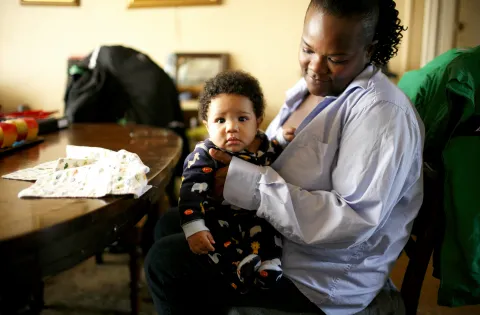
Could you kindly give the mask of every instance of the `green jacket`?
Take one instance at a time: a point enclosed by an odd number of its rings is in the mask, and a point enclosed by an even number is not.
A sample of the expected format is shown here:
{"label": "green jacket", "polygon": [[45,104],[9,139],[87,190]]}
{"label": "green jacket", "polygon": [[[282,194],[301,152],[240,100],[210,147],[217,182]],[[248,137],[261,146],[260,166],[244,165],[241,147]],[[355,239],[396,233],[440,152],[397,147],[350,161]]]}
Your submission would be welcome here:
{"label": "green jacket", "polygon": [[[438,294],[438,305],[456,306],[480,303],[480,198],[480,109],[480,46],[470,49],[453,49],[436,58],[420,70],[408,72],[403,76],[398,85],[412,100],[424,122],[426,131],[425,148],[425,156],[432,152],[441,152],[443,158],[444,178],[444,195],[445,231],[440,256],[440,286]],[[452,135],[447,134],[447,123],[453,109],[464,104],[458,120],[454,122],[455,129]]]}

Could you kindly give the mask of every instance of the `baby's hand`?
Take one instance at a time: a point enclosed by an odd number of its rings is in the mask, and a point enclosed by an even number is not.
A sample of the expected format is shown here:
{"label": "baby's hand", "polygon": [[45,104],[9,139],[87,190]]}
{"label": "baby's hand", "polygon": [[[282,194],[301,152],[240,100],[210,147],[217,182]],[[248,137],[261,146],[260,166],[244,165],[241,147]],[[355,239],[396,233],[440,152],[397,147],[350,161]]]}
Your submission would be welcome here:
{"label": "baby's hand", "polygon": [[187,238],[187,239],[189,246],[193,253],[198,254],[208,254],[209,251],[213,251],[215,250],[212,244],[216,244],[210,232],[205,230],[196,233]]}
{"label": "baby's hand", "polygon": [[283,137],[284,137],[286,141],[290,142],[294,139],[295,135],[294,134],[296,130],[296,128],[292,127],[288,127],[283,129]]}

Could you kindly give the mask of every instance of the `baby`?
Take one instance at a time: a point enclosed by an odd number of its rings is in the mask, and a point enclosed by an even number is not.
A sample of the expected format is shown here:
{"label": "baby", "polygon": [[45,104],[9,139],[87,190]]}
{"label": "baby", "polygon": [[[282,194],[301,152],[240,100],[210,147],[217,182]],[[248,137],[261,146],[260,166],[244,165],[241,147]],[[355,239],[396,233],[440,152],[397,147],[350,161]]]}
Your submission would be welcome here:
{"label": "baby", "polygon": [[282,243],[280,234],[263,219],[256,216],[255,212],[235,207],[215,198],[213,194],[215,170],[225,166],[211,157],[208,152],[211,147],[258,165],[270,165],[282,151],[282,146],[293,140],[295,128],[285,129],[278,139],[269,141],[265,134],[258,129],[263,119],[265,106],[262,91],[257,80],[249,74],[239,71],[225,71],[207,81],[200,97],[199,114],[209,133],[209,139],[197,144],[195,150],[185,159],[179,203],[182,227],[191,249],[195,254],[208,254],[209,259],[227,279],[231,286],[243,294],[253,285],[263,288],[270,288],[282,277],[282,272],[280,259]]}

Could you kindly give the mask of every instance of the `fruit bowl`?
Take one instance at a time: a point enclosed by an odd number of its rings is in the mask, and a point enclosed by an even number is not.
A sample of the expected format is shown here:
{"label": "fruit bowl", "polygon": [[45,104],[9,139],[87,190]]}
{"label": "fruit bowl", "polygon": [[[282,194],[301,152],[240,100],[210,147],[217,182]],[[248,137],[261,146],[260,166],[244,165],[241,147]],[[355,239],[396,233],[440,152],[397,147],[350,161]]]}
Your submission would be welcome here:
{"label": "fruit bowl", "polygon": [[6,120],[25,117],[28,117],[36,119],[42,119],[50,117],[53,114],[57,112],[58,111],[53,111],[33,110],[28,110],[26,111],[18,112],[14,112],[3,114],[0,113],[0,120]]}

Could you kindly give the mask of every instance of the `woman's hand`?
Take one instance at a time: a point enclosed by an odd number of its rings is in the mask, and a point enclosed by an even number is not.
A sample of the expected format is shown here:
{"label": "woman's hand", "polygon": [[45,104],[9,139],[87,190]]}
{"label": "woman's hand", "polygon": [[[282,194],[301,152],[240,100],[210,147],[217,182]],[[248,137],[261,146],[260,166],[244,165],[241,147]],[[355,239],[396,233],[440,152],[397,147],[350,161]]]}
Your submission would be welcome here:
{"label": "woman's hand", "polygon": [[231,161],[232,157],[228,154],[224,152],[210,148],[209,152],[212,157],[216,160],[226,165],[225,167],[218,169],[215,173],[214,192],[215,198],[223,199],[223,192],[229,165]]}

